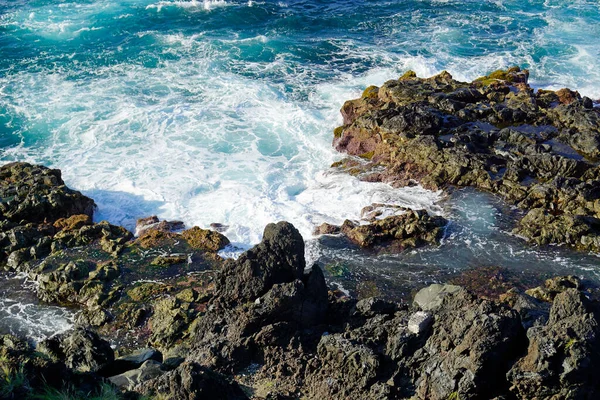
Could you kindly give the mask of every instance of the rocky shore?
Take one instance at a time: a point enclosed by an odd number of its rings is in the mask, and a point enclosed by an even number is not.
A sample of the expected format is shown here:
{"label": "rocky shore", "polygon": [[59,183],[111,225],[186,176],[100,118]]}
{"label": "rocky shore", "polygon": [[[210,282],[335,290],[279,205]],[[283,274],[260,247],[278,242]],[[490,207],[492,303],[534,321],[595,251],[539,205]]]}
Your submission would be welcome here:
{"label": "rocky shore", "polygon": [[524,216],[513,231],[536,245],[566,244],[582,250],[600,251],[600,186],[598,160],[600,156],[600,110],[592,100],[568,89],[556,91],[535,90],[528,85],[528,71],[515,67],[505,71],[501,69],[470,83],[455,81],[447,71],[430,78],[419,78],[411,70],[396,80],[390,80],[380,87],[371,86],[365,90],[361,98],[348,101],[342,107],[343,125],[334,131],[334,147],[355,157],[334,164],[367,181],[383,181],[398,187],[419,184],[431,189],[443,189],[453,186],[469,186],[496,194],[524,211]]}
{"label": "rocky shore", "polygon": [[[223,260],[217,253],[230,241],[215,229],[185,228],[182,223],[150,217],[140,220],[135,234],[106,222],[93,223],[94,200],[64,186],[60,171],[23,163],[0,166],[0,267],[10,274],[22,274],[35,284],[37,297],[44,303],[78,308],[75,328],[37,343],[10,335],[0,337],[0,399],[204,399],[595,399],[600,391],[595,373],[600,364],[600,306],[597,289],[573,276],[551,278],[539,287],[527,288],[503,280],[480,282],[465,275],[454,284],[435,284],[418,291],[410,302],[398,303],[379,298],[354,299],[328,287],[321,265],[306,265],[304,241],[298,231],[286,221],[266,226],[262,242],[234,259]],[[336,129],[334,145],[352,156],[336,165],[368,181],[385,181],[397,186],[420,184],[433,189],[467,185],[494,193],[525,211],[514,232],[537,244],[564,243],[586,251],[600,249],[600,207],[596,160],[600,155],[600,110],[573,91],[535,91],[527,85],[527,72],[514,68],[468,83],[457,82],[447,73],[423,80],[410,73],[379,88],[369,87],[360,99],[349,101],[343,106],[344,126]],[[318,234],[341,234],[360,247],[392,252],[439,242],[448,220],[421,210],[394,209],[388,216],[390,205],[374,205],[362,210],[368,225],[347,221],[339,227],[325,224],[316,229]]]}

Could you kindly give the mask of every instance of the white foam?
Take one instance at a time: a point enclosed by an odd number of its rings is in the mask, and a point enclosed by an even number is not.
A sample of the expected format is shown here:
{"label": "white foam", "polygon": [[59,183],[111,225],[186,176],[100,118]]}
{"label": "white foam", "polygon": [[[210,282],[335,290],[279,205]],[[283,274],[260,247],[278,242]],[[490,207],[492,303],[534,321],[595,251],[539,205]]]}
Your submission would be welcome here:
{"label": "white foam", "polygon": [[2,329],[9,329],[11,333],[30,338],[37,342],[45,339],[53,335],[64,332],[70,329],[74,323],[75,313],[65,308],[50,306],[41,306],[34,304],[27,304],[7,298],[0,298],[0,314],[2,317]]}
{"label": "white foam", "polygon": [[[214,221],[230,226],[226,234],[241,249],[259,241],[265,224],[284,219],[296,224],[305,238],[310,238],[313,228],[323,222],[340,223],[345,219],[359,219],[361,209],[375,201],[441,212],[435,205],[440,195],[415,188],[396,190],[386,185],[366,183],[329,169],[330,164],[342,157],[331,149],[332,129],[341,123],[339,108],[346,99],[358,97],[366,85],[380,85],[410,69],[424,78],[448,69],[456,79],[468,81],[485,74],[492,68],[533,61],[528,55],[532,44],[524,43],[517,53],[501,52],[460,58],[447,52],[447,46],[460,31],[441,24],[426,25],[414,35],[430,35],[430,54],[426,56],[396,50],[407,44],[403,28],[392,21],[390,38],[399,38],[388,46],[366,46],[349,39],[330,39],[327,43],[338,50],[324,65],[303,65],[284,51],[265,61],[251,61],[238,57],[238,50],[260,46],[267,50],[279,39],[271,33],[245,37],[211,38],[209,33],[138,32],[137,37],[160,44],[161,51],[174,56],[149,69],[136,62],[90,68],[75,65],[73,75],[61,70],[35,68],[0,77],[0,104],[27,123],[16,135],[23,137],[23,143],[5,150],[1,162],[17,159],[48,164],[62,169],[66,183],[93,197],[99,206],[96,217],[133,228],[137,218],[157,214],[162,218],[183,220],[188,225],[207,226]],[[95,29],[90,16],[110,5],[100,2],[75,10],[69,4],[61,9],[69,16],[55,19],[49,8],[42,7],[21,17],[29,22],[11,16],[6,23],[31,23],[31,29],[50,34],[59,28],[51,23],[73,24],[65,28],[65,35]],[[148,8],[159,12],[166,6],[202,11],[235,3],[219,1],[174,1],[148,2]],[[556,85],[569,84],[584,94],[600,96],[600,79],[591,75],[589,89],[577,87],[583,78],[555,73]],[[598,71],[593,49],[582,45],[572,59],[573,65],[590,65],[590,71]],[[532,82],[547,73],[549,66],[542,64],[532,67]],[[312,78],[341,66],[345,69],[326,81]],[[37,146],[23,144],[39,132],[46,135]],[[115,17],[131,15],[115,8]],[[363,64],[376,65],[367,70]],[[80,80],[79,73],[89,77]]]}
{"label": "white foam", "polygon": [[234,5],[224,0],[204,0],[200,1],[196,0],[190,0],[188,1],[162,1],[146,6],[146,9],[156,9],[157,12],[161,12],[163,8],[170,7],[175,7],[192,10],[199,10],[210,11],[216,8],[224,7]]}

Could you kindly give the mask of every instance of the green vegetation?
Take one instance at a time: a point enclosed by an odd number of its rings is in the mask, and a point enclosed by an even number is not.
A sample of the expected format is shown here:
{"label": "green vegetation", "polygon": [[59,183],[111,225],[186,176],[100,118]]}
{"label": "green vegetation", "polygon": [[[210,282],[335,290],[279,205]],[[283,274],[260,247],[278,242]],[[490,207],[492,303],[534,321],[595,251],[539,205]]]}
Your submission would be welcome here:
{"label": "green vegetation", "polygon": [[60,390],[54,388],[48,387],[42,390],[42,392],[33,396],[32,398],[38,400],[120,400],[121,398],[120,394],[114,387],[109,384],[102,384],[98,390],[92,393],[85,393],[70,387]]}
{"label": "green vegetation", "polygon": [[19,392],[28,391],[28,381],[21,366],[18,370],[5,365],[4,358],[0,360],[0,398],[13,398],[14,395]]}
{"label": "green vegetation", "polygon": [[349,272],[347,266],[342,263],[337,262],[339,263],[334,263],[326,265],[324,268],[327,273],[331,276],[336,277],[341,277],[347,275]]}
{"label": "green vegetation", "polygon": [[409,70],[400,77],[399,80],[407,80],[412,79],[417,77],[416,73],[414,71],[410,70]]}
{"label": "green vegetation", "polygon": [[576,339],[570,338],[565,345],[565,351],[569,350],[577,341]]}

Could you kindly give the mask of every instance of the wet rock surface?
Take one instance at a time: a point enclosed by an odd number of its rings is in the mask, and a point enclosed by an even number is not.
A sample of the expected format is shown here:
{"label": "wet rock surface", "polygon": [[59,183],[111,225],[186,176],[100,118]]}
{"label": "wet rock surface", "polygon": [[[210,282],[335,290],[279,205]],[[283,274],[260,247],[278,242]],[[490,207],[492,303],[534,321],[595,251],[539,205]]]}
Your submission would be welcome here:
{"label": "wet rock surface", "polygon": [[[224,261],[215,253],[229,242],[221,234],[196,227],[178,234],[163,224],[144,230],[135,241],[127,230],[104,222],[94,223],[88,214],[67,204],[64,210],[55,209],[56,219],[13,222],[3,214],[0,223],[3,268],[26,274],[38,284],[37,295],[45,302],[71,305],[81,309],[76,328],[34,345],[11,336],[0,337],[0,390],[25,398],[50,390],[75,390],[89,395],[111,390],[115,398],[232,399],[379,399],[596,398],[600,392],[595,374],[600,362],[599,323],[600,313],[597,292],[573,276],[552,278],[537,288],[511,287],[511,279],[491,270],[496,279],[492,291],[477,295],[459,285],[432,285],[418,292],[410,305],[367,296],[359,301],[329,290],[320,265],[306,266],[304,241],[296,228],[287,222],[266,225],[262,242],[233,260]],[[436,241],[445,221],[414,210],[380,219],[374,214],[370,225],[340,228],[349,238],[378,247],[399,240],[398,248]],[[434,111],[411,107],[407,114],[434,130],[444,123]],[[464,89],[446,99],[458,102],[481,97],[479,90]],[[513,70],[511,84],[523,85],[527,74]],[[577,94],[561,93],[563,101],[577,104]],[[359,118],[361,103],[347,113],[348,118]],[[397,119],[395,123],[413,130],[404,119]],[[375,89],[369,90],[368,98],[375,102]]]}
{"label": "wet rock surface", "polygon": [[342,234],[355,244],[363,248],[372,248],[390,252],[396,252],[429,244],[437,244],[443,235],[444,228],[448,221],[440,216],[431,216],[424,210],[406,210],[403,214],[390,216],[380,219],[373,218],[369,224],[363,224],[347,220],[339,227],[325,223],[318,227],[314,233],[319,234]]}
{"label": "wet rock surface", "polygon": [[399,79],[389,81],[379,88],[371,86],[360,99],[347,101],[341,109],[344,125],[333,132],[335,149],[360,158],[347,160],[334,164],[365,180],[387,182],[397,187],[418,184],[433,189],[443,189],[450,185],[469,186],[495,193],[526,211],[526,215],[515,229],[516,233],[537,244],[565,243],[580,249],[599,251],[600,213],[600,197],[597,160],[600,155],[600,111],[591,100],[567,89],[556,91],[534,90],[527,83],[528,71],[516,67],[505,71],[500,70],[469,83],[456,81],[446,72],[427,79],[418,78],[414,73],[408,73]]}

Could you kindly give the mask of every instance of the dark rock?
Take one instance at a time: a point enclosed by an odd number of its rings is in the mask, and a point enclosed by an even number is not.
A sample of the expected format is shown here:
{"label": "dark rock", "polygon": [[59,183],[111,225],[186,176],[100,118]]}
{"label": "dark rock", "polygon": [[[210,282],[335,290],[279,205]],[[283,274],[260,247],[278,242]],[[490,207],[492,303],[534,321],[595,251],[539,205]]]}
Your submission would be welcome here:
{"label": "dark rock", "polygon": [[175,399],[188,400],[200,399],[231,400],[249,399],[235,382],[230,381],[223,376],[195,363],[184,363],[174,370],[166,373],[158,378],[142,383],[136,389],[144,393],[159,395],[167,395]]}
{"label": "dark rock", "polygon": [[261,243],[243,254],[236,260],[227,260],[223,266],[217,294],[223,300],[233,302],[241,302],[252,301],[265,293],[274,285],[278,283],[292,282],[296,279],[301,279],[305,267],[304,252],[304,242],[299,232],[290,224],[286,222],[280,222],[276,224],[269,224],[265,229]]}
{"label": "dark rock", "polygon": [[341,227],[341,232],[353,242],[362,247],[373,247],[375,246],[400,251],[406,248],[417,247],[426,244],[438,243],[443,234],[443,227],[448,223],[443,217],[435,216],[431,216],[424,210],[414,211],[410,210],[401,215],[391,216],[378,220],[366,225],[358,225],[348,220],[347,219]]}
{"label": "dark rock", "polygon": [[160,221],[157,216],[150,216],[152,217],[143,218],[136,220],[135,236],[141,236],[145,231],[152,230],[164,232],[174,232],[179,231],[184,229],[186,227],[182,221],[165,221],[167,220]]}
{"label": "dark rock", "polygon": [[333,225],[328,223],[324,223],[317,227],[316,227],[313,233],[315,235],[329,235],[336,234],[340,233],[341,229],[339,226]]}
{"label": "dark rock", "polygon": [[586,299],[577,289],[571,288],[556,295],[550,313],[550,317],[545,326],[534,326],[528,330],[529,346],[527,354],[514,365],[507,376],[512,385],[511,390],[517,398],[525,399],[534,398],[595,398],[600,392],[600,384],[594,374],[600,363],[598,311],[597,305]]}
{"label": "dark rock", "polygon": [[414,382],[417,398],[422,399],[473,398],[491,398],[504,392],[509,385],[503,377],[517,357],[521,355],[526,346],[526,338],[518,314],[514,311],[485,300],[479,300],[465,291],[458,291],[444,297],[441,307],[435,315],[435,323],[424,347],[415,352],[413,362],[417,362],[418,376]]}
{"label": "dark rock", "polygon": [[229,227],[230,226],[219,223],[212,223],[208,226],[210,226],[210,228],[217,232],[222,233],[229,229]]}
{"label": "dark rock", "polygon": [[47,355],[53,359],[64,363],[69,368],[81,373],[90,372],[96,372],[106,365],[114,361],[114,353],[109,343],[101,338],[94,332],[81,327],[78,327],[69,332],[57,335],[44,341],[39,343],[37,347],[38,351]]}
{"label": "dark rock", "polygon": [[524,328],[528,329],[534,326],[544,325],[547,321],[549,317],[550,305],[533,297],[526,294],[520,293],[516,290],[511,290],[500,296],[500,302],[504,303],[517,311],[521,318],[521,322]]}
{"label": "dark rock", "polygon": [[556,92],[540,90],[536,93],[527,83],[528,72],[519,68],[495,71],[470,83],[456,81],[446,72],[423,80],[412,75],[388,82],[368,95],[345,103],[341,110],[345,125],[335,130],[333,144],[336,149],[368,161],[362,162],[341,162],[338,166],[363,180],[387,182],[396,187],[419,184],[435,191],[450,186],[470,186],[498,194],[512,204],[529,211],[515,232],[537,244],[565,243],[583,250],[600,251],[600,183],[596,160],[600,158],[600,109],[577,93],[566,89]]}
{"label": "dark rock", "polygon": [[66,187],[59,170],[23,163],[10,163],[0,167],[0,219],[5,219],[16,222],[24,221],[37,223],[44,222],[52,222],[56,220],[78,214],[84,214],[91,217],[95,206],[93,200],[81,194]]}

